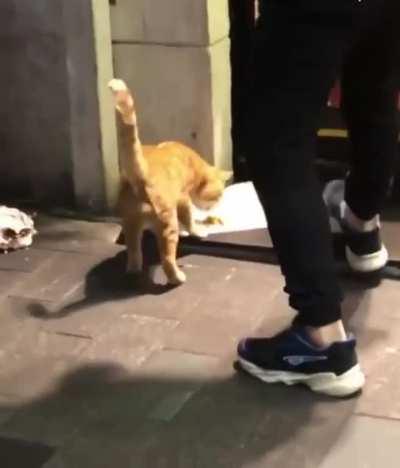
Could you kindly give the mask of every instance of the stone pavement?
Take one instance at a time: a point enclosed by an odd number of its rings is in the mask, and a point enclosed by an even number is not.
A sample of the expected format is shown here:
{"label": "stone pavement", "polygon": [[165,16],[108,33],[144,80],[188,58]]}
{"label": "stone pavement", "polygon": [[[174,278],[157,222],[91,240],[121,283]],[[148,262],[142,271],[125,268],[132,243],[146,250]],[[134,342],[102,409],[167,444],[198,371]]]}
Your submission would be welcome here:
{"label": "stone pavement", "polygon": [[183,248],[180,261],[188,275],[187,285],[171,290],[162,286],[163,277],[158,268],[155,274],[157,285],[153,286],[124,275],[125,249],[116,243],[120,228],[113,224],[66,220],[41,216],[39,220],[40,235],[31,249],[0,256],[0,468],[228,468],[285,467],[360,468],[397,467],[400,453],[400,295],[398,266],[393,264],[378,289],[369,282],[342,275],[346,289],[345,316],[349,327],[359,338],[361,359],[369,382],[360,398],[337,401],[313,395],[307,389],[264,385],[236,371],[233,366],[237,339],[250,333],[272,333],[288,323],[292,316],[286,306],[279,269],[275,264],[226,258],[191,247]]}

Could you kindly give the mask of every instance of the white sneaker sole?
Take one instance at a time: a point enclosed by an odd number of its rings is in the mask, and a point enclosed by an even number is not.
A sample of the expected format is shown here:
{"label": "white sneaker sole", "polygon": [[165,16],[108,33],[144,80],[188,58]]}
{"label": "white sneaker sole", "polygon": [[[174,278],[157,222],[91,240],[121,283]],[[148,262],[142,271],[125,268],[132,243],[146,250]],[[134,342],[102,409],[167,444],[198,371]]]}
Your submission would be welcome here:
{"label": "white sneaker sole", "polygon": [[348,371],[338,376],[333,373],[304,374],[285,371],[267,370],[259,367],[243,358],[239,357],[239,363],[244,370],[253,376],[267,383],[283,383],[287,385],[304,384],[310,388],[314,392],[335,397],[341,397],[350,396],[361,390],[365,382],[365,377],[361,370],[359,363]]}
{"label": "white sneaker sole", "polygon": [[382,269],[387,263],[389,259],[388,251],[384,245],[382,245],[382,248],[378,251],[368,255],[362,255],[362,256],[355,254],[347,245],[345,251],[347,260],[351,269],[354,271],[362,273],[370,273]]}

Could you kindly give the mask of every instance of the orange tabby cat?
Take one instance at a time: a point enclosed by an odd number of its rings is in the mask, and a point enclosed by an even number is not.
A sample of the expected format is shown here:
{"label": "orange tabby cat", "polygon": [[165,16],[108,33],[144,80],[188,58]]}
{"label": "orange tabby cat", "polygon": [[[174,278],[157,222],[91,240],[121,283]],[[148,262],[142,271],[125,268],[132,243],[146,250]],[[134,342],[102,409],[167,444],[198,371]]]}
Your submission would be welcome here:
{"label": "orange tabby cat", "polygon": [[137,272],[142,270],[142,253],[141,244],[142,234],[145,229],[151,229],[157,237],[162,265],[169,283],[177,285],[185,282],[186,276],[177,264],[176,258],[179,235],[179,221],[183,224],[191,235],[202,236],[201,227],[194,222],[191,209],[191,202],[203,209],[208,209],[215,205],[222,196],[226,181],[231,177],[232,173],[219,170],[209,165],[192,149],[179,142],[166,142],[156,145],[142,145],[139,138],[136,115],[133,98],[126,85],[122,80],[113,79],[109,84],[114,96],[117,113],[121,155],[120,161],[121,173],[121,186],[119,200],[119,208],[123,223],[123,230],[128,252],[127,271]]}

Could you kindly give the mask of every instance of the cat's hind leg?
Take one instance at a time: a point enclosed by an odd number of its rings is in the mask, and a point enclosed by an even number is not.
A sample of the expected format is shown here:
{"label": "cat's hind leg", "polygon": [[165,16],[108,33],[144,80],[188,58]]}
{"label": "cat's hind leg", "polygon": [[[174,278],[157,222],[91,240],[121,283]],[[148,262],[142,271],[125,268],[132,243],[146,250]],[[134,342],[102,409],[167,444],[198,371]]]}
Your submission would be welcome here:
{"label": "cat's hind leg", "polygon": [[126,245],[127,249],[127,272],[132,273],[137,273],[142,272],[143,268],[142,238],[143,232],[143,225],[136,219],[124,219],[123,224],[123,231]]}

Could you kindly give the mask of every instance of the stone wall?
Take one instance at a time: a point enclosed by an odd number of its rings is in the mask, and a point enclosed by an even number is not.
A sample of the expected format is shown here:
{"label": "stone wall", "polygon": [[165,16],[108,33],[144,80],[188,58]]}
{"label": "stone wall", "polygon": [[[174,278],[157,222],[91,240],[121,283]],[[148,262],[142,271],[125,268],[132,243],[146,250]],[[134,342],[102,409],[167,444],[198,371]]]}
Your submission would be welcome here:
{"label": "stone wall", "polygon": [[65,58],[65,49],[62,2],[58,0],[1,0],[0,5],[0,52],[1,62],[0,85],[0,153],[0,196],[32,197],[34,193],[41,198],[53,197],[56,193],[62,203],[72,202],[72,183],[68,175],[71,171],[71,163],[69,157],[71,146],[68,123],[69,117],[67,73],[67,64]]}
{"label": "stone wall", "polygon": [[221,167],[230,168],[232,163],[230,88],[231,84],[229,52],[230,51],[228,0],[134,0],[117,0],[111,8],[111,25],[113,45],[115,75],[126,80],[133,90],[136,98],[142,141],[150,143],[175,139],[183,141],[198,150],[209,161]]}
{"label": "stone wall", "polygon": [[108,0],[1,0],[0,5],[0,56],[2,60],[0,78],[0,152],[0,200],[28,198],[45,205],[74,207],[86,211],[104,211],[112,204],[115,194],[118,169],[113,117],[107,117],[107,125],[103,125],[105,113],[114,116],[110,98],[102,98],[102,94],[107,93],[106,84],[112,75],[112,63]]}

